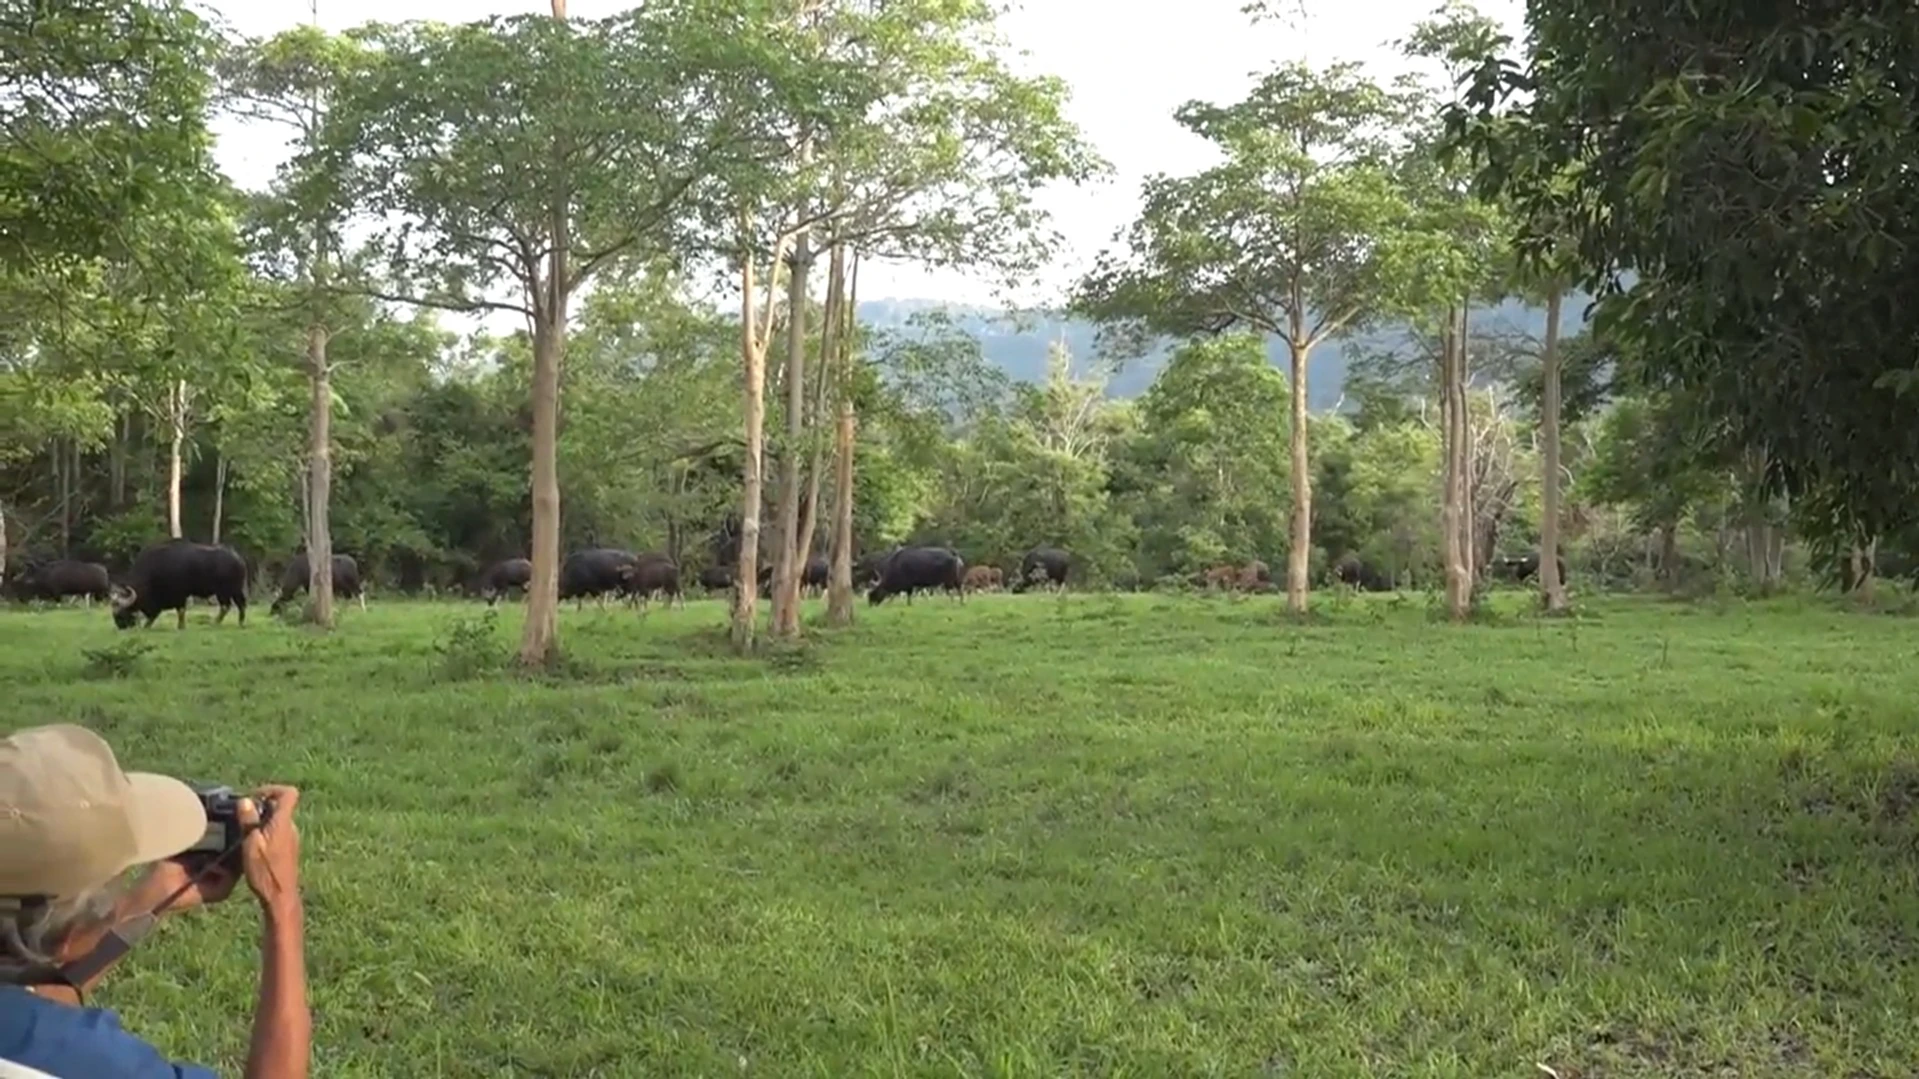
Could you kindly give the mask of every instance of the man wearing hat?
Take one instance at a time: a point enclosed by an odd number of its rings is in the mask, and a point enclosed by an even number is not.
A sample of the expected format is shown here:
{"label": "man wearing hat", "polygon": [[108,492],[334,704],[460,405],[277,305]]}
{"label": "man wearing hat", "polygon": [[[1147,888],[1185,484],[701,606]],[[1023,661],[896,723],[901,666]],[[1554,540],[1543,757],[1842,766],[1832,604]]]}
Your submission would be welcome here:
{"label": "man wearing hat", "polygon": [[[23,729],[0,741],[0,1079],[214,1079],[208,1069],[169,1062],[153,1047],[122,1028],[113,1012],[82,1005],[85,992],[163,915],[219,901],[229,896],[237,879],[224,860],[185,861],[179,858],[209,833],[209,817],[198,793],[175,778],[122,771],[109,746],[95,733],[72,724]],[[304,971],[303,912],[298,883],[297,789],[277,785],[256,792],[272,809],[265,823],[254,800],[240,802],[239,866],[263,911],[262,968],[245,1079],[305,1079],[309,1069],[311,1030]],[[130,881],[130,871],[143,866],[147,871]]]}

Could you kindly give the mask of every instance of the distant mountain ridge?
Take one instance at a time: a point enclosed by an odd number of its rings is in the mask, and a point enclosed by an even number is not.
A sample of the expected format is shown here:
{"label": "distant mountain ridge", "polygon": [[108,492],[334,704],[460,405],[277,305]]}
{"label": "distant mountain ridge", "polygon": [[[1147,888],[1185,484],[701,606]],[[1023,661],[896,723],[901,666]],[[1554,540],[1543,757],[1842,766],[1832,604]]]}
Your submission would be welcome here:
{"label": "distant mountain ridge", "polygon": [[[1042,312],[1018,313],[920,298],[866,300],[858,303],[856,316],[869,327],[899,331],[910,330],[913,316],[943,310],[954,325],[980,340],[984,358],[1014,380],[1035,383],[1044,379],[1048,349],[1053,341],[1063,340],[1075,360],[1084,363],[1097,357],[1096,328],[1091,322]],[[1310,359],[1307,378],[1309,407],[1320,411],[1338,405],[1343,392],[1350,353],[1397,349],[1406,341],[1405,325],[1379,327],[1357,336],[1335,338],[1316,346]],[[1471,325],[1479,332],[1544,336],[1545,309],[1514,301],[1474,308]],[[1127,399],[1145,392],[1170,357],[1170,348],[1162,348],[1129,363],[1108,383],[1108,396]],[[1587,298],[1575,295],[1565,305],[1563,332],[1569,335],[1582,329]],[[1268,343],[1268,359],[1283,370],[1289,361],[1283,345],[1275,339]]]}

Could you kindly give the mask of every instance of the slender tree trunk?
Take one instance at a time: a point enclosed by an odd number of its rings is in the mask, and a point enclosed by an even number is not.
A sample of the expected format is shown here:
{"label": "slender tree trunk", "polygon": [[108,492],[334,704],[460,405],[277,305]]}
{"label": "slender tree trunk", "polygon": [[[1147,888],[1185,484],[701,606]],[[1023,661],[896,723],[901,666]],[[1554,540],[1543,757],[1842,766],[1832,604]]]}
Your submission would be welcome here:
{"label": "slender tree trunk", "polygon": [[1544,389],[1541,421],[1542,455],[1542,508],[1539,574],[1543,605],[1548,612],[1562,612],[1568,607],[1564,584],[1559,573],[1561,418],[1561,375],[1558,349],[1563,297],[1556,282],[1548,298],[1542,364]]}
{"label": "slender tree trunk", "polygon": [[555,280],[535,326],[532,398],[532,571],[519,658],[524,665],[535,666],[549,662],[558,639],[558,585],[560,554],[560,497],[557,474],[557,438],[559,369],[564,343],[563,314],[550,306],[559,285]]}
{"label": "slender tree trunk", "polygon": [[854,404],[849,395],[839,401],[835,434],[834,523],[831,538],[831,558],[827,618],[829,626],[850,626],[854,619],[853,563],[854,475],[857,420]]}
{"label": "slender tree trunk", "polygon": [[831,565],[827,614],[829,626],[850,626],[854,619],[854,588],[852,576],[854,539],[854,478],[857,419],[852,392],[854,334],[857,329],[857,289],[858,265],[856,256],[848,278],[837,392],[838,412],[835,433],[834,521],[831,542]]}
{"label": "slender tree trunk", "polygon": [[[800,549],[803,443],[806,433],[806,323],[807,283],[813,257],[808,234],[803,230],[797,234],[791,254],[787,312],[788,321],[784,387],[786,396],[786,438],[780,466],[779,543],[773,579],[772,628],[776,637],[793,637],[799,634],[798,599],[806,552]],[[801,163],[810,159],[809,148],[802,146]]]}
{"label": "slender tree trunk", "polygon": [[61,557],[70,557],[72,477],[68,467],[68,458],[61,440],[56,437],[50,442],[49,455],[53,470],[54,494],[57,505]]}
{"label": "slender tree trunk", "polygon": [[310,619],[315,624],[328,629],[334,625],[334,602],[330,524],[331,452],[330,424],[331,416],[330,363],[328,354],[329,336],[327,328],[316,321],[307,331],[307,356],[310,387],[307,500]]}
{"label": "slender tree trunk", "polygon": [[1440,390],[1443,460],[1442,525],[1445,589],[1448,614],[1455,620],[1463,620],[1469,615],[1472,585],[1471,550],[1467,538],[1470,526],[1466,502],[1468,481],[1466,476],[1464,396],[1458,383],[1463,375],[1455,312],[1448,308],[1440,339]]}
{"label": "slender tree trunk", "polygon": [[1461,507],[1463,558],[1468,571],[1466,586],[1469,598],[1478,585],[1483,567],[1481,546],[1478,542],[1479,503],[1475,482],[1477,454],[1470,399],[1470,346],[1469,329],[1470,297],[1458,307],[1458,330],[1455,343],[1456,380],[1462,480]]}
{"label": "slender tree trunk", "polygon": [[825,460],[825,442],[820,433],[831,388],[836,394],[844,393],[847,340],[850,328],[847,324],[844,246],[836,244],[830,249],[828,286],[824,310],[821,337],[820,368],[813,381],[808,407],[808,436],[807,494],[800,531],[800,566],[803,585],[804,567],[810,564],[818,527],[820,494]]}
{"label": "slender tree trunk", "polygon": [[[561,499],[557,474],[557,445],[560,371],[565,347],[569,235],[565,194],[557,191],[549,208],[548,233],[550,248],[542,295],[535,297],[533,376],[532,380],[531,543],[532,578],[529,584],[519,659],[523,665],[538,666],[550,663],[558,642],[558,595]],[[565,0],[552,0],[552,17],[563,22],[567,16]],[[564,148],[555,146],[555,158],[560,158]]]}
{"label": "slender tree trunk", "polygon": [[9,548],[7,531],[8,527],[8,515],[4,503],[0,503],[0,587],[4,587],[7,581]]}
{"label": "slender tree trunk", "polygon": [[[844,262],[835,247],[827,276],[827,302],[819,322],[819,368],[814,373],[814,383],[806,399],[806,500],[800,509],[800,535],[793,587],[802,594],[806,589],[806,569],[814,560],[814,541],[819,533],[819,479],[825,470],[825,440],[818,435],[825,415],[825,392],[840,370],[836,350],[839,346],[839,306],[842,300]],[[798,599],[794,599],[794,620],[798,620]]]}
{"label": "slender tree trunk", "polygon": [[302,527],[302,549],[310,548],[312,532],[311,503],[310,491],[311,483],[307,467],[303,462],[301,467],[295,471],[295,482],[297,503],[300,508]]}
{"label": "slender tree trunk", "polygon": [[216,450],[215,465],[215,486],[210,538],[210,543],[220,544],[223,525],[224,507],[224,496],[228,475],[228,460],[223,452]]}
{"label": "slender tree trunk", "polygon": [[171,431],[168,482],[168,524],[170,536],[175,539],[182,538],[182,500],[183,456],[187,422],[188,387],[184,380],[178,380],[170,390],[170,421]]}
{"label": "slender tree trunk", "polygon": [[109,478],[108,503],[111,510],[118,511],[125,505],[128,444],[131,436],[131,416],[127,413],[121,413],[116,422],[116,434],[109,448]]}
{"label": "slender tree trunk", "polygon": [[[763,459],[765,364],[764,342],[756,331],[754,256],[745,245],[742,263],[742,318],[744,471],[733,607],[730,631],[734,647],[743,653],[752,649],[757,628],[758,566],[763,488]],[[742,238],[747,233],[742,219]]]}
{"label": "slender tree trunk", "polygon": [[1305,342],[1304,312],[1295,304],[1289,342],[1290,370],[1290,407],[1291,429],[1289,433],[1292,506],[1287,569],[1287,610],[1296,614],[1306,613],[1308,603],[1311,538],[1312,498],[1307,423],[1307,371],[1310,349]]}
{"label": "slender tree trunk", "polygon": [[1770,593],[1773,585],[1771,570],[1772,526],[1761,518],[1762,508],[1752,509],[1745,532],[1746,557],[1749,573],[1761,594]]}
{"label": "slender tree trunk", "polygon": [[1657,575],[1669,591],[1677,586],[1678,579],[1678,556],[1677,535],[1679,525],[1677,521],[1669,521],[1659,526],[1659,549]]}

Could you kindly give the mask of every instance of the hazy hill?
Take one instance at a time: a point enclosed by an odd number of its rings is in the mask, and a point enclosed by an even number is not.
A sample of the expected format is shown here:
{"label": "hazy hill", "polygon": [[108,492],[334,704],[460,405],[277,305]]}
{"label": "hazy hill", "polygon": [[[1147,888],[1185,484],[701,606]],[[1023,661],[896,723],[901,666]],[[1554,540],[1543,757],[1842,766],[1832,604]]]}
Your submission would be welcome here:
{"label": "hazy hill", "polygon": [[[1080,320],[1040,314],[1021,315],[1017,321],[1000,311],[923,299],[882,299],[859,302],[858,317],[868,326],[906,331],[913,315],[944,308],[953,323],[980,339],[985,358],[1015,379],[1034,383],[1044,377],[1048,345],[1062,338],[1074,356],[1083,362],[1096,356],[1094,325]],[[1308,371],[1309,405],[1316,410],[1331,407],[1339,400],[1347,366],[1346,353],[1355,346],[1368,351],[1402,346],[1406,336],[1405,327],[1383,327],[1353,339],[1334,339],[1315,348]],[[1545,311],[1512,301],[1498,306],[1474,309],[1473,325],[1478,332],[1544,334]],[[1169,350],[1163,349],[1127,365],[1109,385],[1109,395],[1130,398],[1145,391],[1167,359]],[[1581,326],[1585,297],[1577,297],[1565,304],[1565,333],[1573,333]],[[1283,368],[1287,361],[1283,345],[1273,340],[1267,350],[1272,363]]]}

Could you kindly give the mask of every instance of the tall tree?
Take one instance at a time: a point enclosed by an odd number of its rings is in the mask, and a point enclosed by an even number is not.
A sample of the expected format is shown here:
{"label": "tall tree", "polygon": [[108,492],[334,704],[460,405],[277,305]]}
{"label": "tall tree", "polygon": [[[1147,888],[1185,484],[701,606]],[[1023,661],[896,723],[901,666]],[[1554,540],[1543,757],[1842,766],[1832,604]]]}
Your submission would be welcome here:
{"label": "tall tree", "polygon": [[[976,1],[915,0],[871,7],[865,31],[845,35],[840,47],[846,59],[874,72],[875,106],[831,135],[821,231],[828,242],[864,256],[985,271],[1009,283],[1030,277],[1056,249],[1057,239],[1034,196],[1045,184],[1081,185],[1108,169],[1066,113],[1067,89],[1058,78],[1016,76],[1003,61],[995,5]],[[828,621],[839,626],[852,621],[853,486],[857,428],[849,369],[840,382],[834,456],[849,462],[835,492],[835,552],[830,575]],[[840,347],[854,349],[861,338],[849,331]]]}
{"label": "tall tree", "polygon": [[[792,146],[806,150],[789,158],[779,227],[768,235],[807,236],[808,251],[844,248],[849,255],[985,269],[1012,281],[1030,275],[1047,257],[1055,241],[1033,196],[1045,183],[1084,181],[1104,167],[1065,114],[1066,90],[1057,78],[1021,78],[1010,71],[1001,56],[996,6],[979,0],[908,0],[880,5],[837,0],[815,5],[795,32],[794,49],[806,59],[793,86],[832,88],[829,96],[787,97],[776,111]],[[850,535],[836,540],[828,620],[842,625],[852,620]],[[843,479],[854,483],[857,421],[843,392],[836,399],[835,459],[847,461]],[[781,556],[795,572],[804,559],[797,514],[791,529],[782,503]],[[836,483],[834,530],[843,534],[852,529],[852,487]],[[782,574],[776,612],[796,611],[799,574]],[[788,424],[806,398],[789,378]],[[797,335],[789,339],[788,362],[803,358]],[[774,628],[792,632],[798,622],[786,616]],[[857,348],[858,336],[848,334],[839,347]],[[787,439],[803,445],[803,425]],[[804,456],[782,460],[798,471]]]}
{"label": "tall tree", "polygon": [[[788,280],[783,386],[785,393],[785,435],[779,475],[778,542],[774,567],[771,619],[774,636],[792,638],[799,633],[799,595],[804,564],[810,552],[802,546],[801,517],[804,451],[802,443],[807,433],[807,343],[808,285],[815,254],[810,235],[810,200],[803,194],[793,213],[797,223],[787,258]],[[805,171],[813,158],[813,132],[802,129],[797,168]]]}
{"label": "tall tree", "polygon": [[[1892,2],[1833,5],[1753,5],[1734,0],[1668,5],[1649,0],[1570,0],[1528,8],[1532,53],[1524,65],[1492,65],[1476,81],[1482,108],[1518,100],[1549,167],[1566,167],[1576,212],[1564,222],[1589,287],[1603,292],[1594,322],[1644,356],[1652,383],[1708,408],[1705,428],[1732,453],[1766,446],[1762,477],[1770,491],[1792,490],[1795,514],[1816,544],[1835,556],[1861,536],[1888,533],[1919,519],[1919,424],[1910,423],[1912,358],[1919,343],[1919,305],[1899,301],[1919,274],[1919,197],[1907,164],[1919,154],[1919,99],[1911,93],[1910,73],[1919,61],[1919,8]],[[1532,239],[1548,247],[1559,237],[1543,232]]]}
{"label": "tall tree", "polygon": [[229,108],[242,117],[282,127],[306,153],[295,161],[306,169],[283,168],[271,196],[256,203],[254,242],[257,266],[298,286],[298,301],[305,316],[301,330],[309,395],[305,485],[303,495],[311,622],[330,629],[333,625],[332,534],[330,519],[333,468],[331,340],[340,272],[339,196],[330,173],[315,167],[331,97],[364,66],[365,56],[353,39],[333,36],[311,25],[287,31],[267,40],[242,43],[224,58],[225,96]]}
{"label": "tall tree", "polygon": [[497,18],[458,26],[424,23],[368,29],[375,60],[341,92],[329,113],[323,164],[347,171],[346,202],[368,213],[394,286],[375,291],[382,298],[461,312],[505,311],[526,318],[533,339],[532,422],[532,582],[519,655],[524,664],[546,663],[557,645],[560,508],[556,459],[561,367],[572,299],[593,276],[619,260],[677,250],[690,192],[726,169],[744,120],[734,90],[751,50],[725,6],[677,0],[598,20],[565,21],[565,3],[554,3],[554,17]]}
{"label": "tall tree", "polygon": [[738,257],[742,303],[740,330],[742,341],[742,431],[744,466],[729,632],[734,647],[743,652],[753,648],[757,626],[758,571],[761,543],[764,477],[764,435],[766,359],[772,332],[779,272],[792,238],[792,230],[782,230],[766,263],[767,275],[763,285],[756,273],[760,260],[751,213],[740,214]]}
{"label": "tall tree", "polygon": [[1539,438],[1542,445],[1539,589],[1543,608],[1554,614],[1568,609],[1565,583],[1560,577],[1562,375],[1560,339],[1565,298],[1577,274],[1576,253],[1566,240],[1573,187],[1570,165],[1553,166],[1541,150],[1546,140],[1523,109],[1490,107],[1475,81],[1502,70],[1512,39],[1470,5],[1456,2],[1443,6],[1434,18],[1419,24],[1405,45],[1409,53],[1442,61],[1455,92],[1441,110],[1445,129],[1440,151],[1450,157],[1472,154],[1476,193],[1485,198],[1503,200],[1519,211],[1513,217],[1516,283],[1522,293],[1546,301],[1547,318],[1540,356]]}
{"label": "tall tree", "polygon": [[842,310],[842,324],[836,344],[835,388],[830,396],[835,414],[833,453],[834,471],[833,500],[834,516],[829,532],[829,551],[828,622],[841,626],[851,624],[853,605],[851,572],[854,552],[854,456],[857,444],[858,419],[855,404],[855,336],[858,332],[857,309],[857,260],[847,269],[847,248],[842,244],[834,246],[835,270],[845,276],[846,296]]}
{"label": "tall tree", "polygon": [[[1439,389],[1444,470],[1441,510],[1448,612],[1457,621],[1469,614],[1479,569],[1491,552],[1481,550],[1483,514],[1475,503],[1475,461],[1486,459],[1475,453],[1470,396],[1470,315],[1475,298],[1499,289],[1510,267],[1500,209],[1473,192],[1473,174],[1455,155],[1447,138],[1445,103],[1457,101],[1458,92],[1441,86],[1418,96],[1440,105],[1422,110],[1413,128],[1415,136],[1408,160],[1411,186],[1417,191],[1425,237],[1420,257],[1423,307],[1438,314],[1440,349]],[[1440,59],[1447,82],[1454,83],[1497,47],[1497,25],[1464,4],[1449,4],[1434,18],[1418,24],[1402,47],[1409,55]]]}
{"label": "tall tree", "polygon": [[1289,350],[1291,520],[1287,565],[1287,604],[1294,613],[1306,610],[1312,541],[1306,373],[1313,348],[1334,335],[1401,308],[1410,265],[1403,250],[1412,226],[1411,207],[1389,158],[1406,105],[1348,63],[1320,70],[1289,63],[1266,75],[1243,101],[1224,106],[1193,102],[1177,110],[1180,124],[1216,145],[1225,161],[1190,178],[1153,177],[1146,184],[1143,211],[1129,231],[1130,256],[1105,255],[1078,290],[1073,304],[1080,312],[1143,334],[1207,335],[1241,327],[1277,337]]}

